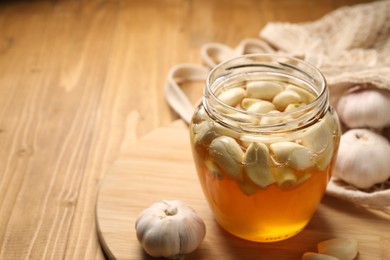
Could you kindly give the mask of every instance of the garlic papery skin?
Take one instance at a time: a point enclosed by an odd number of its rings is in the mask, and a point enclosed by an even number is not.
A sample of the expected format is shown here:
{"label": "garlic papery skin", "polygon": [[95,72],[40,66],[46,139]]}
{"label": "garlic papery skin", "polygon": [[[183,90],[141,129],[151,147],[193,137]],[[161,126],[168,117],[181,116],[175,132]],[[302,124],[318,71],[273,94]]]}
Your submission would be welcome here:
{"label": "garlic papery skin", "polygon": [[363,189],[369,188],[375,184],[385,182],[390,176],[390,144],[386,138],[370,130],[364,129],[351,129],[342,135],[341,137],[338,155],[334,170],[334,176],[358,188]]}
{"label": "garlic papery skin", "polygon": [[192,252],[200,245],[204,238],[206,233],[206,228],[203,221],[192,208],[181,201],[175,200],[165,200],[154,204],[142,211],[136,221],[135,226],[137,238],[146,252],[153,257],[163,257],[171,259],[179,259],[184,255]]}
{"label": "garlic papery skin", "polygon": [[372,89],[361,89],[344,94],[339,100],[336,109],[341,120],[344,124],[350,128],[370,128],[381,129],[390,125],[390,90]]}

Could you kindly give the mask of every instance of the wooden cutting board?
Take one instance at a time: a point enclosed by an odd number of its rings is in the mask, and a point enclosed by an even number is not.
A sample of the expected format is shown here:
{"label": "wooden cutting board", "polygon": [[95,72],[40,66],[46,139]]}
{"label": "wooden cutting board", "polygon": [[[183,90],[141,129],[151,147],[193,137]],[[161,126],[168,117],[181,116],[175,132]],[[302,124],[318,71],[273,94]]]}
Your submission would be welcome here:
{"label": "wooden cutting board", "polygon": [[186,260],[195,259],[199,260],[220,259],[228,260],[238,259],[242,260],[251,259],[279,259],[283,260],[294,259],[300,259],[303,253],[309,251],[315,252],[317,242],[336,237],[352,237],[358,240],[359,246],[359,260],[390,259],[390,216],[367,211],[335,198],[325,196],[319,208],[310,223],[300,234],[285,241],[270,243],[255,243],[242,240],[227,233],[218,226],[212,216],[201,190],[193,163],[190,149],[188,129],[180,120],[167,127],[157,129],[144,137],[123,152],[112,167],[103,181],[98,195],[96,211],[98,230],[101,243],[108,257],[114,259],[155,259],[145,254],[136,237],[134,227],[136,218],[141,211],[155,202],[165,199],[178,199],[184,201],[194,208],[206,223],[207,233],[204,241],[196,251],[187,256]]}

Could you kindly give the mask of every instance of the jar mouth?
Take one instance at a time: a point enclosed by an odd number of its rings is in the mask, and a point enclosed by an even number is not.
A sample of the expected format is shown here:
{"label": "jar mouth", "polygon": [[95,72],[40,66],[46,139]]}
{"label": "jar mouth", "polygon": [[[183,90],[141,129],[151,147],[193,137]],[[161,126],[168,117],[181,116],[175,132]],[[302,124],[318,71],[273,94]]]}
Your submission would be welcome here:
{"label": "jar mouth", "polygon": [[[225,61],[221,63],[212,69],[206,80],[206,85],[203,96],[205,108],[209,115],[221,124],[228,125],[242,131],[281,132],[287,131],[290,129],[304,128],[310,125],[316,121],[325,113],[329,106],[328,98],[329,94],[325,78],[321,72],[314,66],[302,60],[288,56],[269,54],[248,54]],[[280,111],[280,113],[265,113],[248,111],[240,108],[229,106],[219,99],[216,92],[223,84],[228,85],[229,81],[239,78],[247,79],[252,75],[257,75],[266,79],[272,79],[272,78],[304,85],[313,90],[315,94],[315,99],[308,103],[292,111]],[[258,121],[263,118],[268,118],[271,123],[258,125]],[[287,122],[277,122],[282,118],[290,117],[292,119]]]}

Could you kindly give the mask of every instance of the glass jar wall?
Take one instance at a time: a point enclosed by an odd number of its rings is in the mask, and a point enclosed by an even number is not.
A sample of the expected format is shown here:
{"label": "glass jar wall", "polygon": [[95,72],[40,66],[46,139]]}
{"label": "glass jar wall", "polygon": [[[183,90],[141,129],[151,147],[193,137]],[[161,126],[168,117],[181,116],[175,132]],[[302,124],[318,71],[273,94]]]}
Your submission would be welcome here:
{"label": "glass jar wall", "polygon": [[190,125],[190,133],[193,155],[201,186],[210,207],[218,223],[229,232],[237,236],[251,241],[268,242],[283,240],[300,232],[308,223],[321,200],[332,172],[340,137],[340,128],[337,116],[329,103],[329,94],[324,77],[317,69],[299,59],[270,55],[246,55],[220,64],[210,74],[207,80],[202,103],[197,106]]}

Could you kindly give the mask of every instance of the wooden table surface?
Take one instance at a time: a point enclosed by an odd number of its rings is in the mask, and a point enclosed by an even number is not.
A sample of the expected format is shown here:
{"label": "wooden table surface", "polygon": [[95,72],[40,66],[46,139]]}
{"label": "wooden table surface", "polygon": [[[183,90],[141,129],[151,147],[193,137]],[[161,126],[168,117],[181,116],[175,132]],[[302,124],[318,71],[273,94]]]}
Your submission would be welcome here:
{"label": "wooden table surface", "polygon": [[[200,64],[199,50],[203,43],[218,42],[234,47],[244,38],[257,36],[262,27],[269,21],[301,22],[315,20],[338,7],[368,1],[356,0],[327,0],[321,1],[299,0],[246,0],[137,0],[87,1],[1,0],[0,5],[0,259],[105,259],[98,240],[95,219],[96,196],[100,182],[120,151],[151,130],[168,124],[177,118],[167,104],[163,95],[167,71],[175,64],[185,62]],[[195,99],[200,97],[200,90],[188,90],[188,94]]]}

